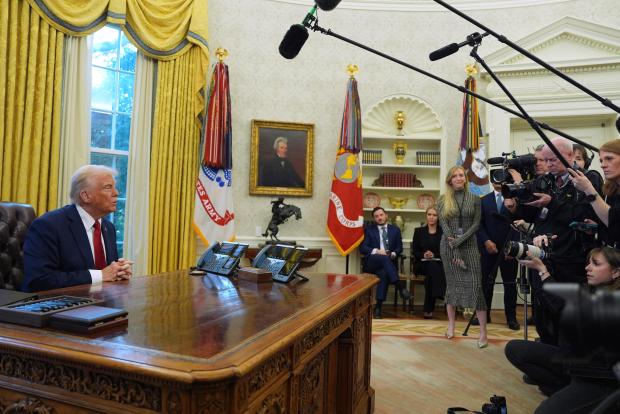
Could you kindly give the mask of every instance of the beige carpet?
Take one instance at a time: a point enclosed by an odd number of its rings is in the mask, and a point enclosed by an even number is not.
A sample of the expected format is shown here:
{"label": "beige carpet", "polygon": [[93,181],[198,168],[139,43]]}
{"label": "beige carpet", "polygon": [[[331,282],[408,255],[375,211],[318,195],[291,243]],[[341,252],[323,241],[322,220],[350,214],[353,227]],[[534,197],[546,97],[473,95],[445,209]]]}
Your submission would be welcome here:
{"label": "beige carpet", "polygon": [[371,366],[371,384],[375,390],[375,414],[407,413],[434,414],[445,414],[448,407],[465,407],[479,412],[482,404],[489,401],[489,397],[494,394],[505,396],[510,414],[530,414],[545,397],[534,386],[523,384],[521,375],[504,357],[504,345],[508,339],[523,339],[523,331],[511,331],[503,325],[489,325],[489,348],[483,349],[476,348],[477,328],[472,326],[469,337],[459,336],[466,324],[457,321],[457,336],[449,341],[444,336],[446,321],[406,320],[394,320],[385,319],[373,321],[372,359]]}

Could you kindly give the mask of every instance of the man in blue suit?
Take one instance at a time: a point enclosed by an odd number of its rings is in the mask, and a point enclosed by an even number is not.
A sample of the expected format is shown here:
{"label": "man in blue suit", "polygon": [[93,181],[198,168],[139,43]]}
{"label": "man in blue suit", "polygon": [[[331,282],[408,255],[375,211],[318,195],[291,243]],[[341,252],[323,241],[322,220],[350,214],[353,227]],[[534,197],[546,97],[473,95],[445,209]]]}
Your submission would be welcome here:
{"label": "man in blue suit", "polygon": [[[504,257],[503,246],[506,240],[518,240],[518,234],[510,226],[509,212],[504,205],[504,201],[501,191],[501,184],[493,184],[494,191],[484,196],[481,201],[482,212],[481,217],[481,223],[477,235],[478,242],[481,253],[481,264],[483,287],[487,308],[490,312],[495,280],[497,273],[497,267],[493,268],[499,256],[499,266],[504,287],[504,304],[507,323],[509,328],[513,330],[519,330],[520,326],[516,318],[516,300],[517,294],[516,285],[517,263],[515,259]],[[507,217],[504,220],[500,216]]]}
{"label": "man in blue suit", "polygon": [[381,312],[382,303],[386,299],[388,284],[393,282],[404,300],[410,300],[410,293],[401,286],[397,267],[394,263],[403,252],[402,236],[399,228],[387,223],[388,217],[385,211],[382,207],[377,207],[373,209],[372,214],[375,225],[366,225],[364,232],[364,239],[360,246],[360,252],[363,256],[363,271],[375,274],[381,279],[376,291],[376,305],[374,311],[374,317],[378,319],[382,317]]}
{"label": "man in blue suit", "polygon": [[115,179],[116,171],[107,167],[95,165],[86,165],[78,169],[72,177],[70,194],[73,204],[46,213],[32,222],[28,231],[24,245],[24,260],[25,276],[21,289],[27,292],[48,290],[83,284],[95,284],[128,279],[132,276],[131,261],[118,257],[114,224],[103,218],[116,210],[118,193],[115,187]]}

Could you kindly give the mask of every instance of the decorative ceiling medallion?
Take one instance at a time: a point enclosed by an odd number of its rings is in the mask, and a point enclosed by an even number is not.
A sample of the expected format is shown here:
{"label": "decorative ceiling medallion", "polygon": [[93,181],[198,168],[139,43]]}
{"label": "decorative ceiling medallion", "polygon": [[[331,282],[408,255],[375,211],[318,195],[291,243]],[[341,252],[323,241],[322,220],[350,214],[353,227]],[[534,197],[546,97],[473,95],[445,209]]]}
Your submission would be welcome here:
{"label": "decorative ceiling medallion", "polygon": [[[449,12],[448,10],[431,0],[343,0],[338,6],[339,9],[373,10],[378,11],[395,11],[400,12],[404,11],[417,12]],[[473,10],[479,10],[502,9],[519,7],[538,6],[567,2],[573,0],[450,0],[450,5],[462,11]],[[314,3],[310,0],[269,0],[277,2],[310,6]]]}

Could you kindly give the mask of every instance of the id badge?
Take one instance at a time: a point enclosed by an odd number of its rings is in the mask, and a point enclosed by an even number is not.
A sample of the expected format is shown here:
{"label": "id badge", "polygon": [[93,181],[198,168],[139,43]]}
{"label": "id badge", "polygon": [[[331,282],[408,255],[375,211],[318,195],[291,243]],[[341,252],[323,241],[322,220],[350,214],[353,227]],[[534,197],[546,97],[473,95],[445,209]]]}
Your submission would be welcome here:
{"label": "id badge", "polygon": [[460,228],[457,228],[456,235],[458,237],[463,236],[464,232],[463,228],[462,227],[458,227]]}

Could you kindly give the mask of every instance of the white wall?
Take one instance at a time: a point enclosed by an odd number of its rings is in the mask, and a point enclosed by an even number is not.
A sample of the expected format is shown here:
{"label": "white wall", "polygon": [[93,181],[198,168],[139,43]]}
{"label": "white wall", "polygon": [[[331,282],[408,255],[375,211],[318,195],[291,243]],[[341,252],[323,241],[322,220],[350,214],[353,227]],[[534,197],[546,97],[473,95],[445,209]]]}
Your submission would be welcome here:
{"label": "white wall", "polygon": [[[289,61],[279,56],[277,48],[290,24],[301,22],[310,6],[271,0],[209,0],[210,47],[214,51],[219,45],[229,50],[228,64],[230,73],[233,123],[234,190],[238,237],[242,240],[252,240],[257,225],[265,227],[270,217],[270,197],[249,195],[250,125],[252,119],[315,123],[314,192],[312,198],[289,198],[285,200],[300,207],[303,213],[303,220],[283,224],[280,228],[281,238],[305,241],[307,245],[328,246],[325,226],[331,175],[337,146],[347,79],[345,68],[350,62],[359,65],[361,71],[356,75],[363,112],[387,95],[400,93],[416,95],[431,105],[441,119],[448,138],[446,149],[456,149],[460,122],[462,96],[459,92],[419,74],[331,37],[313,32],[296,60]],[[459,84],[465,80],[465,65],[472,61],[466,47],[456,54],[438,62],[428,61],[428,52],[447,44],[464,40],[467,35],[479,29],[450,12],[431,7],[434,11],[376,11],[340,7],[330,13],[320,11],[319,19],[322,26],[375,48]],[[568,15],[614,27],[620,22],[620,11],[615,0],[569,0],[545,3],[541,5],[507,9],[473,10],[466,12],[483,23],[515,41],[563,16]],[[478,52],[484,56],[502,47],[501,43],[488,36]],[[413,6],[430,1],[399,2]],[[488,3],[503,5],[511,2],[495,0]],[[455,0],[449,3],[457,5],[473,2]],[[482,103],[480,112],[484,117],[485,109]],[[448,153],[447,160],[456,158]]]}

